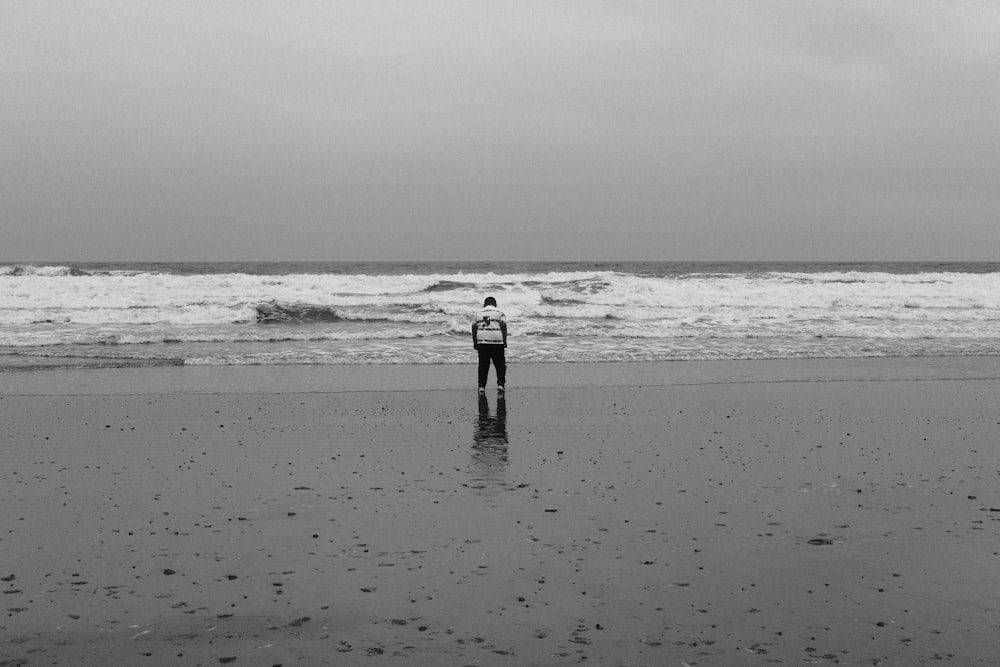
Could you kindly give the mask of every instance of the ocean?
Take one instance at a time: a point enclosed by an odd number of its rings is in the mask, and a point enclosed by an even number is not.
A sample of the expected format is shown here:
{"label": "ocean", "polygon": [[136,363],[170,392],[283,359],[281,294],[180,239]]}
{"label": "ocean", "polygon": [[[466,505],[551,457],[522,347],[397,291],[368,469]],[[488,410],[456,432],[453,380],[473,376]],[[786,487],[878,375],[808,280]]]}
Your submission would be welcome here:
{"label": "ocean", "polygon": [[982,355],[1000,355],[1000,263],[755,263],[597,262],[381,263],[377,262],[151,263],[38,263],[0,262],[0,372],[52,368],[166,365],[305,364],[455,364],[475,361],[468,329],[485,296],[494,296],[509,319],[509,362],[564,362]]}

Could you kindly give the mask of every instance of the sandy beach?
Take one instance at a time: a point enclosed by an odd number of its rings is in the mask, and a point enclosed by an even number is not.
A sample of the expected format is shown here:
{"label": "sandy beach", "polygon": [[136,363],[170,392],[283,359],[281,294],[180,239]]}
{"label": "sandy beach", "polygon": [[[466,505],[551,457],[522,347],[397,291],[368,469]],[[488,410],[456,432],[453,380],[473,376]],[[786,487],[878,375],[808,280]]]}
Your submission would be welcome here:
{"label": "sandy beach", "polygon": [[999,358],[515,365],[506,398],[471,390],[472,366],[88,369],[6,373],[0,380],[3,466],[0,527],[0,665],[712,665],[829,664],[852,665],[996,665],[1000,610]]}

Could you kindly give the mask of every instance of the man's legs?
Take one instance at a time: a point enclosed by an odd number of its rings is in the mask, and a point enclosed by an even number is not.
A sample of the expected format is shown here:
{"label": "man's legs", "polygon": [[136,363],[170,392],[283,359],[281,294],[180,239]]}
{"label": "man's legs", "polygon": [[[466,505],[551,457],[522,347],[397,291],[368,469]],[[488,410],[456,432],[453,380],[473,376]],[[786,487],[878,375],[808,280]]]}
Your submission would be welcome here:
{"label": "man's legs", "polygon": [[493,351],[492,360],[496,370],[498,386],[505,386],[506,373],[505,352],[503,345],[496,345],[491,347],[497,348]]}
{"label": "man's legs", "polygon": [[491,360],[496,370],[498,386],[504,386],[506,378],[506,367],[504,349],[502,345],[496,345],[480,344],[479,350],[478,379],[478,387],[485,387],[488,379],[489,368]]}
{"label": "man's legs", "polygon": [[478,366],[478,386],[481,388],[486,386],[488,375],[491,356],[490,348],[495,346],[479,344],[478,353],[479,357]]}

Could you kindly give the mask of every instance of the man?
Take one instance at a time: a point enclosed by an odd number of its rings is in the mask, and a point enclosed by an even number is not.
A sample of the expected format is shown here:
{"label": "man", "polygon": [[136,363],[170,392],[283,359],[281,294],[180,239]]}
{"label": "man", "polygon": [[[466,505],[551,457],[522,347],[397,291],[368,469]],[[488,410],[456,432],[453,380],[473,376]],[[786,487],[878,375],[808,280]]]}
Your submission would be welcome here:
{"label": "man", "polygon": [[505,314],[496,307],[496,300],[492,297],[487,297],[484,302],[483,309],[479,311],[471,328],[474,348],[478,351],[479,358],[478,369],[478,384],[480,393],[484,393],[489,371],[490,363],[494,365],[497,377],[497,388],[500,393],[505,391],[506,366],[504,352],[507,345],[507,327]]}

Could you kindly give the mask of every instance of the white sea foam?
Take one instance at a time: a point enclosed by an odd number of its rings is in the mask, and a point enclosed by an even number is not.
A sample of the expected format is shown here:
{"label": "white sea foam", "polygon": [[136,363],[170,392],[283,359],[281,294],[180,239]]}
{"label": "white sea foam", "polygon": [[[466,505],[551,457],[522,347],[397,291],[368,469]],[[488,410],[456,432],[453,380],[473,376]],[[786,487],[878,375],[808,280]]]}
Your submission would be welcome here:
{"label": "white sea foam", "polygon": [[[159,348],[138,351],[139,344],[288,344],[284,348],[227,354],[200,350],[185,359],[228,359],[224,363],[275,363],[274,359],[327,363],[353,359],[371,363],[409,362],[444,363],[468,356],[468,323],[485,293],[496,296],[510,321],[511,332],[524,359],[540,354],[545,360],[703,358],[818,355],[915,354],[937,351],[990,353],[1000,336],[1000,273],[896,273],[865,271],[644,274],[605,270],[495,273],[446,272],[427,274],[299,273],[260,275],[241,273],[175,273],[132,270],[83,271],[70,267],[10,266],[0,267],[0,347],[18,349],[69,346],[133,347],[130,355],[176,354]],[[277,325],[258,322],[257,305],[273,303],[298,316]],[[333,346],[353,341],[361,346],[349,352],[298,348],[299,342]]]}

